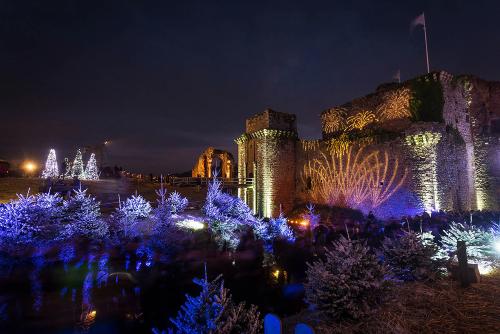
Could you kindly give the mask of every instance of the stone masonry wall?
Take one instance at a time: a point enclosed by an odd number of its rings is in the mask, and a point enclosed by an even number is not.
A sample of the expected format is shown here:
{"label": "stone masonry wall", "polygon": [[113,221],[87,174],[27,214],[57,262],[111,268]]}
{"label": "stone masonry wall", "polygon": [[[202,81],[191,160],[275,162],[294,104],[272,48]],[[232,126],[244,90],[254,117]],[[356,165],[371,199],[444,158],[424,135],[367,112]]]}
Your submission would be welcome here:
{"label": "stone masonry wall", "polygon": [[[500,210],[500,186],[500,83],[489,82],[470,76],[454,76],[445,72],[436,72],[399,84],[383,85],[374,93],[328,110],[321,114],[323,138],[316,140],[297,140],[295,116],[268,110],[247,120],[245,134],[237,140],[243,152],[238,157],[246,162],[238,165],[242,174],[249,175],[249,163],[254,166],[257,211],[265,216],[277,215],[281,203],[285,212],[295,205],[304,205],[308,202],[356,208],[366,213],[372,211],[384,218],[418,214],[423,211],[448,210]],[[242,137],[246,143],[241,146]]]}

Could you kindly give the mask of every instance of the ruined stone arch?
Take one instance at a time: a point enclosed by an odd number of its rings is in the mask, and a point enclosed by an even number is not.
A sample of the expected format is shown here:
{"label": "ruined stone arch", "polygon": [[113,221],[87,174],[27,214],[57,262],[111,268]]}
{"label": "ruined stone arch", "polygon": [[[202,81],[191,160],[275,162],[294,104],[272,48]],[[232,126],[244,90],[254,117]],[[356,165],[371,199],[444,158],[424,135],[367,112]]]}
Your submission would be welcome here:
{"label": "ruined stone arch", "polygon": [[213,171],[215,169],[217,169],[220,177],[227,178],[231,178],[235,177],[235,161],[232,154],[229,152],[211,147],[209,147],[200,155],[192,171],[192,177],[212,177]]}

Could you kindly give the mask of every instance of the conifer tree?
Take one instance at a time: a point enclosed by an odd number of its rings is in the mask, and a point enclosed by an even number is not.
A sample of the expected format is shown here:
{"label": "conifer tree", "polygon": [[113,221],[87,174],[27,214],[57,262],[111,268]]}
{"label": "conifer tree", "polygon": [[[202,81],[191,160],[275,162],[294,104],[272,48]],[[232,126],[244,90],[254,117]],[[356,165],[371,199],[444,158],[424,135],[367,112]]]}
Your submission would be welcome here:
{"label": "conifer tree", "polygon": [[64,178],[71,178],[72,172],[72,165],[68,158],[65,158],[64,161],[64,167],[65,169],[64,174]]}
{"label": "conifer tree", "polygon": [[57,178],[59,175],[58,167],[56,158],[56,154],[54,149],[50,149],[49,154],[46,161],[45,167],[42,173],[42,178]]}
{"label": "conifer tree", "polygon": [[72,167],[72,171],[71,175],[72,177],[76,177],[79,179],[85,179],[85,174],[83,161],[81,152],[78,148]]}
{"label": "conifer tree", "polygon": [[96,161],[94,152],[92,153],[87,163],[87,165],[85,171],[85,175],[86,179],[91,180],[97,180],[99,179],[99,175]]}

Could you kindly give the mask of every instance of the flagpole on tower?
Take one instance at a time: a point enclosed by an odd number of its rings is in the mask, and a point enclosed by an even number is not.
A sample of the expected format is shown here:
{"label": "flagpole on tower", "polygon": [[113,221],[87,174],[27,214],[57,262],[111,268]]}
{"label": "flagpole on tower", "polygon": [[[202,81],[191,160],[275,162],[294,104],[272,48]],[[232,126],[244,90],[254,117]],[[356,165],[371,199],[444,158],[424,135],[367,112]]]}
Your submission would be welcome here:
{"label": "flagpole on tower", "polygon": [[427,73],[430,73],[429,57],[428,52],[428,43],[426,26],[425,17],[425,13],[422,13],[424,23],[423,25],[424,35],[425,45],[426,59],[427,69]]}
{"label": "flagpole on tower", "polygon": [[411,23],[410,28],[410,32],[414,30],[414,28],[421,25],[423,28],[424,33],[425,49],[426,57],[427,73],[430,73],[430,67],[428,49],[428,42],[426,24],[425,18],[425,14],[423,13],[422,13],[414,19]]}

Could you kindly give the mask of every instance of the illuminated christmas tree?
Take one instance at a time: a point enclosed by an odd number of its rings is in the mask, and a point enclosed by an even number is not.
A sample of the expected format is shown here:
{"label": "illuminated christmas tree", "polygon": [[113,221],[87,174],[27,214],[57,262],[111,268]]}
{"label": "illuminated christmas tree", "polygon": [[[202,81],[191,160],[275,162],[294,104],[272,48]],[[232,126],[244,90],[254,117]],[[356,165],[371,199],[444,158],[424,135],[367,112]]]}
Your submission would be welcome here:
{"label": "illuminated christmas tree", "polygon": [[58,164],[57,166],[56,154],[54,149],[50,149],[49,154],[46,161],[45,168],[42,173],[42,178],[55,178],[59,177]]}
{"label": "illuminated christmas tree", "polygon": [[97,180],[99,179],[99,175],[95,157],[95,155],[96,154],[92,153],[87,163],[87,165],[85,171],[85,175],[86,179],[91,180]]}
{"label": "illuminated christmas tree", "polygon": [[85,179],[85,174],[83,161],[81,152],[78,148],[74,161],[72,165],[72,171],[71,175],[72,177],[76,177],[79,179]]}
{"label": "illuminated christmas tree", "polygon": [[72,170],[72,165],[68,158],[65,158],[64,161],[64,167],[65,171],[64,174],[64,178],[71,178]]}

